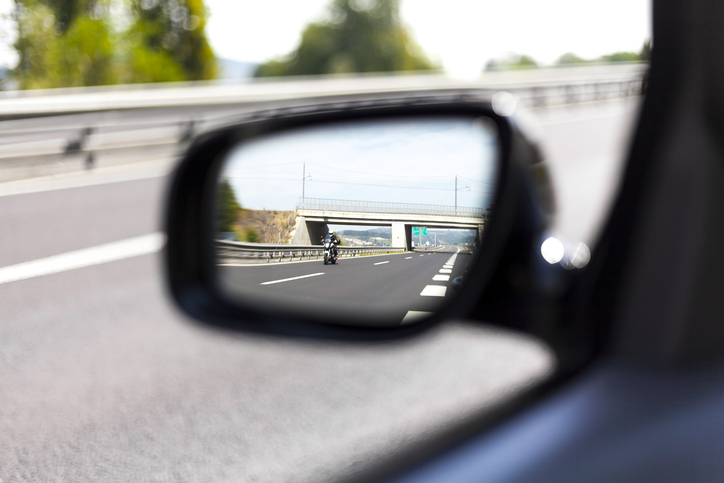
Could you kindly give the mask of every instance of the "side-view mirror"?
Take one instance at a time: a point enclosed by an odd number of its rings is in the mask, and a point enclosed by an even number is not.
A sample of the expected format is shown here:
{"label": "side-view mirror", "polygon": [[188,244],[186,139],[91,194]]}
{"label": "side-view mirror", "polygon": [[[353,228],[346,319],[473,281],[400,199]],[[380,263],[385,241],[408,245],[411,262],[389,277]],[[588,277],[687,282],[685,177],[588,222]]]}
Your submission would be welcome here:
{"label": "side-view mirror", "polygon": [[169,192],[166,225],[167,239],[165,261],[171,295],[186,312],[202,322],[234,329],[312,337],[390,338],[421,330],[448,316],[492,320],[503,314],[512,321],[531,312],[515,299],[539,291],[538,278],[548,277],[540,248],[553,206],[547,170],[535,146],[526,140],[505,104],[463,91],[426,96],[414,95],[333,102],[255,113],[234,124],[196,139],[175,171]]}

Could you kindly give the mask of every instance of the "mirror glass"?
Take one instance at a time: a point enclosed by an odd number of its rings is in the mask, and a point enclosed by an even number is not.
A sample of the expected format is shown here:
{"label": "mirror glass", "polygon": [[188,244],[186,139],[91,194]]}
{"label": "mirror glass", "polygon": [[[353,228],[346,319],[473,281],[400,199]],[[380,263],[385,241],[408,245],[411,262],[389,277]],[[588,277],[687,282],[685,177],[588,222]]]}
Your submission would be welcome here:
{"label": "mirror glass", "polygon": [[341,324],[396,325],[420,321],[452,298],[466,279],[492,208],[498,168],[498,145],[496,125],[488,118],[430,116],[420,117],[362,120],[310,126],[264,136],[240,144],[230,151],[223,164],[217,186],[216,213],[216,262],[219,287],[227,296],[262,309],[293,311]]}

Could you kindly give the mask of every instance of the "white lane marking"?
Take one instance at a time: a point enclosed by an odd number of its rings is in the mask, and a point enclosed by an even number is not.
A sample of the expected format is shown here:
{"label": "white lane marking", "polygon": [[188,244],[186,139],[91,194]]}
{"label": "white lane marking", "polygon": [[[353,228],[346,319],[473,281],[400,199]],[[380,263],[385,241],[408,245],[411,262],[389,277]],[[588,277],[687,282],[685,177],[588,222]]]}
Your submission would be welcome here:
{"label": "white lane marking", "polygon": [[322,275],[325,273],[322,272],[318,273],[311,274],[295,277],[271,281],[261,283],[260,285],[268,285],[285,282],[297,280]]}
{"label": "white lane marking", "polygon": [[450,269],[446,269],[444,268],[439,270],[439,273],[448,274],[452,272],[452,270]]}
{"label": "white lane marking", "polygon": [[64,253],[0,268],[0,284],[32,278],[101,264],[158,252],[164,244],[164,235],[159,232]]}
{"label": "white lane marking", "polygon": [[427,285],[420,294],[422,296],[427,296],[444,297],[447,287],[439,285]]}
{"label": "white lane marking", "polygon": [[426,317],[433,314],[433,312],[417,311],[408,311],[403,319],[402,318],[401,325],[413,323]]}
{"label": "white lane marking", "polygon": [[446,275],[438,274],[431,279],[434,281],[449,281],[450,277],[450,275]]}
{"label": "white lane marking", "polygon": [[379,262],[372,264],[375,265],[380,265],[390,263],[389,261],[382,261],[384,262]]}
{"label": "white lane marking", "polygon": [[442,267],[445,269],[452,269],[454,266],[450,264],[447,264]]}
{"label": "white lane marking", "polygon": [[420,257],[421,257],[425,256],[421,254]]}
{"label": "white lane marking", "polygon": [[414,257],[409,256],[411,257],[407,257],[404,259],[411,259]]}

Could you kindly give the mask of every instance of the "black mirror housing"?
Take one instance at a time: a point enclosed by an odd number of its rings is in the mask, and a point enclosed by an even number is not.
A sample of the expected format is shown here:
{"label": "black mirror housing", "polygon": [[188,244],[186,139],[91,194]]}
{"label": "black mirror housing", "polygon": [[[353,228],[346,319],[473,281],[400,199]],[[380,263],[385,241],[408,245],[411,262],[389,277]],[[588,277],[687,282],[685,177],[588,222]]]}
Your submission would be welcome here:
{"label": "black mirror housing", "polygon": [[[168,194],[165,223],[166,241],[164,261],[169,291],[173,299],[183,311],[204,324],[234,330],[299,337],[363,340],[383,340],[409,336],[426,330],[445,318],[454,317],[485,321],[525,330],[542,325],[535,321],[536,300],[545,298],[545,282],[557,268],[549,266],[540,258],[540,242],[553,213],[552,193],[546,167],[536,146],[525,137],[514,117],[497,114],[490,97],[468,92],[446,92],[433,95],[401,94],[393,98],[372,96],[362,100],[330,100],[311,106],[257,112],[221,129],[202,135],[193,142],[173,174]],[[409,117],[417,116],[455,116],[486,117],[495,123],[499,144],[497,180],[493,203],[495,210],[486,223],[477,258],[465,284],[458,283],[453,303],[446,303],[432,316],[419,323],[389,327],[368,327],[338,323],[332,318],[316,317],[301,313],[266,310],[224,297],[214,270],[214,192],[223,158],[238,142],[305,126],[355,120]]]}

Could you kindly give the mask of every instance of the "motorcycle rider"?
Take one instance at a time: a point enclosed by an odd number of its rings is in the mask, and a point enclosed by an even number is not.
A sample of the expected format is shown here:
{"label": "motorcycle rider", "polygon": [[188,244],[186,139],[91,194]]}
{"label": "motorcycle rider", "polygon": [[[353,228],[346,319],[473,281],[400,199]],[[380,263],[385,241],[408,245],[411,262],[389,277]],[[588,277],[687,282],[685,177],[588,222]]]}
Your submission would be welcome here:
{"label": "motorcycle rider", "polygon": [[338,258],[338,254],[337,245],[339,245],[341,241],[339,237],[330,229],[327,235],[322,238],[322,244],[324,244],[327,240],[329,238],[332,244],[331,251],[332,249],[332,254],[335,259]]}

